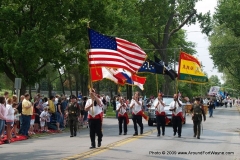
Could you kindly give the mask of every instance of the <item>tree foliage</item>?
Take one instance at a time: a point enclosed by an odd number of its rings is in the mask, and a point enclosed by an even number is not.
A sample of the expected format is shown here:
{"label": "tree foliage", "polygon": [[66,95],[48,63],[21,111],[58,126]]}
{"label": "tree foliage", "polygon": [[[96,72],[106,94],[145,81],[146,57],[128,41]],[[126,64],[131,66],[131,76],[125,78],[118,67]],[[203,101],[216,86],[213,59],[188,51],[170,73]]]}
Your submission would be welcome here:
{"label": "tree foliage", "polygon": [[237,0],[230,0],[228,1],[220,0],[216,9],[216,12],[214,16],[214,29],[209,39],[211,43],[209,50],[213,60],[214,64],[218,69],[220,71],[225,73],[226,80],[226,84],[227,83],[235,84],[235,88],[239,90],[240,88],[239,84],[240,78],[240,45],[239,47],[240,39],[240,31],[239,33],[240,22],[238,18],[240,14],[239,7],[239,1]]}

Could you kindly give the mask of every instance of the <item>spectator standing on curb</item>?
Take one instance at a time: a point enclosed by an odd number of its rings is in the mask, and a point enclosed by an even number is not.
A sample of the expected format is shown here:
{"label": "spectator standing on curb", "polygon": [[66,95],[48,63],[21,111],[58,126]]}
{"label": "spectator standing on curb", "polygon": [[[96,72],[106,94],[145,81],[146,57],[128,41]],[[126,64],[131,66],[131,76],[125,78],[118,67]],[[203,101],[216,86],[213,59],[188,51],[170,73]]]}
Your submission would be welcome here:
{"label": "spectator standing on curb", "polygon": [[12,98],[8,98],[6,106],[7,110],[6,122],[7,126],[7,139],[5,143],[7,143],[7,144],[11,142],[12,135],[11,134],[11,127],[13,126],[14,120],[14,109],[12,107]]}
{"label": "spectator standing on curb", "polygon": [[24,95],[21,95],[20,99],[20,103],[19,103],[17,108],[19,115],[20,128],[18,133],[21,133],[22,127],[22,102],[24,99],[25,98]]}
{"label": "spectator standing on curb", "polygon": [[3,129],[5,126],[5,122],[7,114],[7,110],[5,106],[5,98],[2,96],[0,96],[0,141],[2,137],[1,137]]}
{"label": "spectator standing on curb", "polygon": [[29,138],[30,138],[28,134],[28,131],[30,127],[31,116],[33,115],[33,106],[31,102],[29,101],[30,97],[30,96],[27,92],[24,96],[25,97],[22,103],[22,127],[21,134],[27,136]]}

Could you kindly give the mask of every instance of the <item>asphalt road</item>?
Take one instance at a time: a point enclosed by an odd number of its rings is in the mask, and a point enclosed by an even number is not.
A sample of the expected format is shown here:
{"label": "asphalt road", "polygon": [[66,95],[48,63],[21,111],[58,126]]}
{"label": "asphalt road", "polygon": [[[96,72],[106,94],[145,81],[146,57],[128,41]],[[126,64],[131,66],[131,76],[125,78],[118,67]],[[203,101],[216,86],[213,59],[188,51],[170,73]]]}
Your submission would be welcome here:
{"label": "asphalt road", "polygon": [[144,134],[135,138],[131,135],[134,133],[132,121],[131,120],[128,129],[128,135],[118,135],[118,119],[104,118],[103,132],[104,136],[103,138],[102,147],[93,150],[89,150],[90,144],[89,132],[88,129],[81,130],[76,137],[70,138],[68,133],[57,134],[45,137],[31,139],[4,145],[0,145],[0,159],[2,160],[41,159],[87,159],[98,160],[127,159],[131,160],[152,159],[163,159],[196,160],[200,159],[221,160],[240,160],[240,114],[236,107],[231,108],[218,108],[214,110],[214,118],[209,118],[207,114],[207,121],[203,123],[203,133],[200,139],[193,138],[193,133],[191,117],[187,115],[187,123],[183,126],[182,137],[180,138],[173,136],[173,131],[171,126],[166,127],[165,136],[157,137],[156,126],[151,127],[147,126],[147,122],[143,119],[144,127]]}

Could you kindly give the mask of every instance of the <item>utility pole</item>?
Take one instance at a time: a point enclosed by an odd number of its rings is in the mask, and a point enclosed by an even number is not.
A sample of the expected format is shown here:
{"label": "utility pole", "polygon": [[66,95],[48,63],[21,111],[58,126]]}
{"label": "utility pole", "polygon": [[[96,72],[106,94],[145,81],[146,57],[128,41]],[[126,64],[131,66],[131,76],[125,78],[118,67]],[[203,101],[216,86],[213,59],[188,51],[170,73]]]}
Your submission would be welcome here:
{"label": "utility pole", "polygon": [[[174,70],[176,73],[176,50],[174,48]],[[175,80],[174,87],[174,91],[176,91],[176,78]]]}

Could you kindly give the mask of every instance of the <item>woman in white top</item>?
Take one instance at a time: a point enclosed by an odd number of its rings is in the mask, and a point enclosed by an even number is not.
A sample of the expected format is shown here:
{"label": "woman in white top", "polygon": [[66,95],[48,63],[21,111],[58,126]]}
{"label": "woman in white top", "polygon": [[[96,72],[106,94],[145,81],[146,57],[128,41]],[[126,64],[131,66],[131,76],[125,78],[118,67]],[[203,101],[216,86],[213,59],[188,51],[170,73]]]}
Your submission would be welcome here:
{"label": "woman in white top", "polygon": [[5,143],[10,143],[11,141],[12,136],[11,135],[11,127],[13,126],[14,120],[14,110],[12,106],[12,98],[9,98],[7,101],[6,107],[7,109],[6,123],[7,125],[7,139]]}
{"label": "woman in white top", "polygon": [[135,134],[134,132],[133,136],[137,136],[138,134],[138,130],[137,123],[140,127],[140,134],[143,134],[143,130],[142,115],[142,101],[139,97],[139,92],[135,92],[133,99],[131,100],[130,107],[132,110],[132,121],[133,119]]}

